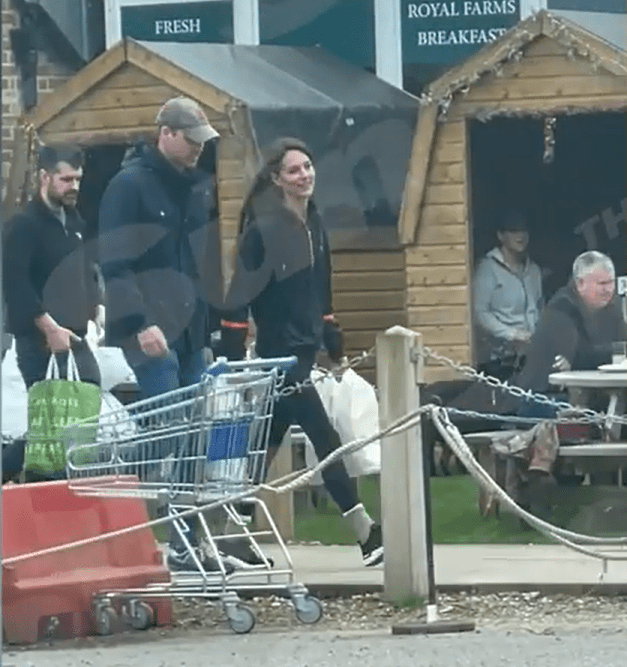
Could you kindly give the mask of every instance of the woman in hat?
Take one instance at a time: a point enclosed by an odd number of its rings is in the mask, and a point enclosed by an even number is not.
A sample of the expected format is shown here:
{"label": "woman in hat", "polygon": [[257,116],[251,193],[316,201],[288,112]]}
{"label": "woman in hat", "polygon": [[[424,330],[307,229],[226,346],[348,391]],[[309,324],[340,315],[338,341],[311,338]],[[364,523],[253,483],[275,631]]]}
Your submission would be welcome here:
{"label": "woman in hat", "polygon": [[478,266],[474,281],[473,307],[477,334],[479,369],[505,380],[522,367],[526,347],[537,325],[543,301],[541,269],[528,257],[529,234],[527,221],[519,211],[511,211],[501,220],[497,232],[498,245],[487,253]]}

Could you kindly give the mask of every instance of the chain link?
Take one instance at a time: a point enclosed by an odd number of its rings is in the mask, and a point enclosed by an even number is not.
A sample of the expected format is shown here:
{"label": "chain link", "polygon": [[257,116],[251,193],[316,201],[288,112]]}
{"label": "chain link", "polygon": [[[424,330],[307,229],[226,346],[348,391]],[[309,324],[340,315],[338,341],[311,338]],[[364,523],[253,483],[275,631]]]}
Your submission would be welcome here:
{"label": "chain link", "polygon": [[[494,389],[498,389],[515,397],[547,406],[555,408],[559,414],[553,421],[564,423],[580,423],[584,424],[612,422],[618,424],[627,424],[627,416],[614,415],[610,417],[605,413],[595,411],[589,408],[579,407],[563,401],[557,401],[543,394],[521,388],[502,381],[497,378],[478,371],[468,364],[454,361],[434,351],[427,346],[423,346],[421,354],[425,360],[430,359],[441,365],[446,366],[474,380],[482,383]],[[462,411],[469,416],[498,420],[506,418],[510,421],[510,416],[495,414],[491,415],[472,411]],[[572,412],[572,416],[564,414]]]}
{"label": "chain link", "polygon": [[375,354],[375,346],[369,350],[361,352],[350,359],[344,359],[341,365],[336,369],[330,370],[316,366],[315,369],[321,372],[320,376],[313,379],[310,377],[301,382],[296,382],[283,387],[279,386],[276,392],[276,397],[285,397],[301,391],[308,386],[314,386],[317,382],[321,382],[330,376],[335,378],[342,375],[346,370],[358,368],[369,359],[374,358]]}
{"label": "chain link", "polygon": [[[498,390],[517,398],[554,408],[557,414],[551,421],[574,424],[604,424],[610,421],[616,424],[627,424],[627,416],[614,415],[610,417],[605,413],[574,405],[565,401],[558,401],[544,394],[524,389],[477,370],[466,363],[458,362],[436,352],[428,346],[422,346],[421,354],[424,361],[431,360],[485,385],[493,389]],[[276,397],[286,397],[324,380],[330,376],[336,378],[349,369],[355,369],[376,356],[376,346],[364,351],[349,359],[345,359],[338,368],[331,370],[316,366],[321,375],[313,379],[309,377],[302,382],[298,382],[285,386],[281,383],[277,386]],[[498,421],[511,421],[531,423],[542,421],[544,419],[474,411],[453,409],[456,414],[474,418]]]}

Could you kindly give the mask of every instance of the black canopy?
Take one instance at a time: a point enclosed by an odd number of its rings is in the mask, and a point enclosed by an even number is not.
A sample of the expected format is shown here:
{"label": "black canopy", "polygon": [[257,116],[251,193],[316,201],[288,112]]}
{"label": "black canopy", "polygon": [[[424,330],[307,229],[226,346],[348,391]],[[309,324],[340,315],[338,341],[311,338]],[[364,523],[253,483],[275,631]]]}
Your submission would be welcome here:
{"label": "black canopy", "polygon": [[316,158],[317,177],[316,200],[326,222],[331,228],[353,228],[367,225],[394,225],[397,219],[418,109],[417,98],[381,80],[373,74],[340,59],[317,47],[300,48],[269,45],[251,46],[222,44],[157,42],[140,42],[145,47],[243,103],[248,109],[257,147],[262,148],[280,136],[294,136],[302,139],[310,146]]}

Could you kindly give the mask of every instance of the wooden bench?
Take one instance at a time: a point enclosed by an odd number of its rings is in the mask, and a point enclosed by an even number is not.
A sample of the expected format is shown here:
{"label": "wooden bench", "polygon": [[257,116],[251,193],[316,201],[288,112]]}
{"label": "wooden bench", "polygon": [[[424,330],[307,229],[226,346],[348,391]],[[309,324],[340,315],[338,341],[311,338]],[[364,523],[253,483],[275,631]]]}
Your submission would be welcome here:
{"label": "wooden bench", "polygon": [[623,468],[627,466],[627,442],[598,442],[594,443],[582,443],[574,445],[566,445],[560,446],[559,457],[577,459],[577,465],[582,473],[592,474],[600,472],[617,472],[617,483],[618,487],[623,487]]}

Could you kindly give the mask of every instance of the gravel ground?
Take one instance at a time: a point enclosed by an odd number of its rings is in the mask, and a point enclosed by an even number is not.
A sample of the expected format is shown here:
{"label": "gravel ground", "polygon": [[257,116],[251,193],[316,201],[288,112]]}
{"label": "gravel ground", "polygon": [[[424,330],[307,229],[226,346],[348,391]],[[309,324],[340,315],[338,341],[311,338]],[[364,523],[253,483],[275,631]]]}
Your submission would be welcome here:
{"label": "gravel ground", "polygon": [[[466,593],[442,594],[438,596],[438,611],[441,618],[447,620],[474,620],[478,631],[496,630],[548,636],[579,628],[583,631],[595,631],[627,632],[627,597],[619,597],[556,595],[545,596],[538,592],[523,593],[473,594]],[[323,600],[324,616],[320,622],[312,626],[303,625],[296,620],[291,604],[277,597],[254,598],[245,602],[256,613],[256,625],[250,637],[258,633],[264,634],[289,633],[295,634],[342,633],[389,633],[392,625],[426,620],[426,613],[420,608],[396,608],[380,599],[378,593]],[[109,637],[88,637],[25,648],[4,647],[10,656],[35,655],[38,649],[96,648],[157,640],[182,640],[192,637],[232,637],[234,641],[240,641],[244,637],[235,638],[228,627],[221,609],[203,600],[193,599],[176,599],[174,603],[175,621],[172,627],[151,629],[143,632],[128,630]]]}
{"label": "gravel ground", "polygon": [[[471,619],[481,628],[521,629],[548,634],[555,629],[571,628],[575,625],[594,628],[610,627],[627,629],[627,597],[616,597],[557,595],[543,595],[538,592],[471,595],[467,593],[441,594],[438,598],[438,613],[444,620]],[[310,631],[315,630],[366,630],[389,629],[390,625],[426,620],[426,612],[416,608],[397,608],[381,600],[379,594],[367,594],[345,598],[324,600],[324,615],[321,621],[313,627],[304,626],[295,619],[291,605],[277,597],[255,598],[245,603],[255,610],[257,618],[257,629]],[[222,611],[199,600],[177,600],[175,604],[176,623],[173,631],[188,628],[204,628],[210,631],[223,631],[225,627]]]}

